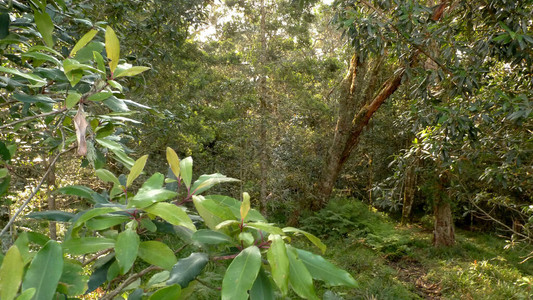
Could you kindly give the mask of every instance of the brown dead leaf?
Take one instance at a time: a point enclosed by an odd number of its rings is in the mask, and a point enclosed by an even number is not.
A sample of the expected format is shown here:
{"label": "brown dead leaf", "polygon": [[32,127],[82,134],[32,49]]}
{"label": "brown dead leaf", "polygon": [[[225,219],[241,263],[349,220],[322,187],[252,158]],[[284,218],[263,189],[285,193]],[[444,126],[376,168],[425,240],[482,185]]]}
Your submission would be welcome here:
{"label": "brown dead leaf", "polygon": [[83,105],[79,105],[77,114],[75,116],[73,120],[76,131],[77,141],[78,143],[78,147],[77,151],[78,155],[84,156],[87,154],[86,131],[88,124],[85,118],[85,114],[83,109]]}

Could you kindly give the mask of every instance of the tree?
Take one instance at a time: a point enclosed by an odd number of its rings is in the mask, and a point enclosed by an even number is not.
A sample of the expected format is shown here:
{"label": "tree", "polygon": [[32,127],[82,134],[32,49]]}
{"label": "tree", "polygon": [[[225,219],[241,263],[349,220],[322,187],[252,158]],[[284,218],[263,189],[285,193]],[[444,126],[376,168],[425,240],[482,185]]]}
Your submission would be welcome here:
{"label": "tree", "polygon": [[[348,74],[344,80],[339,93],[339,113],[334,140],[327,157],[319,190],[323,198],[313,207],[320,208],[327,201],[341,168],[358,141],[360,134],[377,109],[403,84],[411,97],[443,106],[458,102],[469,103],[483,92],[483,86],[489,82],[486,70],[500,63],[505,63],[527,70],[531,64],[531,54],[527,46],[531,41],[531,28],[527,25],[527,12],[531,10],[531,5],[525,2],[511,3],[500,1],[473,4],[466,1],[453,2],[443,1],[437,4],[432,2],[422,3],[407,1],[396,2],[388,1],[338,1],[336,21],[343,27],[355,50]],[[436,222],[436,244],[453,244],[452,216],[448,201],[437,199],[434,203]],[[440,176],[436,183],[436,189],[449,189],[450,180],[446,176],[448,165],[439,159]],[[379,81],[379,67],[386,68],[396,67],[388,79]],[[470,136],[466,129],[458,138]],[[438,233],[447,233],[447,237],[441,237]],[[446,132],[450,128],[441,128]],[[469,30],[476,27],[475,32]]]}

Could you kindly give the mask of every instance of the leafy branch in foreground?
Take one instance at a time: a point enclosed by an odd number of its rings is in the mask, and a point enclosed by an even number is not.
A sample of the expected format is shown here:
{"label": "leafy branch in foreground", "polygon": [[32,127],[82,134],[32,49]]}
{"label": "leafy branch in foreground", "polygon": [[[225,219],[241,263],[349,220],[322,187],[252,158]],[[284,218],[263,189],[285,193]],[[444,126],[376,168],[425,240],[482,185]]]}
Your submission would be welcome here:
{"label": "leafy branch in foreground", "polygon": [[[314,235],[293,227],[281,228],[267,221],[258,211],[252,208],[249,195],[244,192],[242,201],[223,195],[200,195],[219,183],[237,181],[220,174],[202,175],[192,182],[192,157],[180,160],[172,149],[168,148],[169,178],[158,172],[146,179],[135,193],[127,189],[141,176],[148,156],[140,157],[133,165],[128,175],[118,177],[104,169],[96,170],[96,176],[113,185],[108,192],[97,193],[88,187],[76,186],[63,187],[59,191],[67,195],[84,197],[93,203],[94,207],[74,214],[62,211],[33,212],[29,217],[69,223],[69,229],[62,244],[35,233],[23,233],[8,252],[9,260],[5,260],[2,269],[14,274],[27,273],[14,279],[2,272],[0,284],[9,288],[5,299],[11,299],[18,294],[34,292],[41,299],[52,299],[56,292],[74,296],[91,292],[100,287],[105,287],[106,294],[103,299],[111,299],[119,294],[129,293],[131,299],[179,299],[183,289],[195,289],[190,283],[201,276],[209,261],[229,262],[224,274],[221,289],[221,299],[275,299],[282,295],[289,295],[289,287],[301,298],[318,299],[314,289],[313,280],[319,280],[330,286],[343,286],[357,287],[357,283],[349,273],[333,265],[317,254],[293,247],[289,244],[292,235],[303,235],[324,254],[326,246]],[[160,240],[169,233],[190,242],[188,256],[177,257],[171,246]],[[35,254],[29,250],[30,241],[43,247]],[[92,269],[89,279],[83,274],[82,264]],[[54,259],[54,264],[42,264],[43,257]],[[87,264],[83,263],[87,255],[94,255]],[[46,281],[46,285],[32,284],[38,280]],[[34,265],[39,267],[39,274],[33,274]],[[189,207],[175,203],[193,203]],[[144,277],[149,274],[153,276],[148,280]],[[44,274],[56,274],[52,278]]]}

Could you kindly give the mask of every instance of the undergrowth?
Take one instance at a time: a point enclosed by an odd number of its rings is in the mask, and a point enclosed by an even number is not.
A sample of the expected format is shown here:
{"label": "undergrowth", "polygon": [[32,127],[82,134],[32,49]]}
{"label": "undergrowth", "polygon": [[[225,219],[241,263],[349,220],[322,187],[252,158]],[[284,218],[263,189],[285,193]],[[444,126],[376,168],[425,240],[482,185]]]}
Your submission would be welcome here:
{"label": "undergrowth", "polygon": [[[474,233],[456,229],[456,246],[435,249],[432,245],[432,232],[417,225],[395,227],[396,222],[384,214],[357,200],[338,199],[330,202],[326,208],[302,220],[302,228],[322,238],[328,246],[326,256],[340,267],[349,271],[359,283],[359,288],[352,289],[342,288],[333,288],[336,299],[415,299],[428,298],[425,291],[416,282],[421,280],[434,289],[432,296],[443,299],[533,299],[533,262],[529,261],[520,263],[531,250],[528,246],[516,249],[504,250],[505,240],[496,236],[478,232]],[[413,272],[417,277],[407,281],[410,269],[416,269],[423,274]],[[319,291],[326,288],[318,286]]]}

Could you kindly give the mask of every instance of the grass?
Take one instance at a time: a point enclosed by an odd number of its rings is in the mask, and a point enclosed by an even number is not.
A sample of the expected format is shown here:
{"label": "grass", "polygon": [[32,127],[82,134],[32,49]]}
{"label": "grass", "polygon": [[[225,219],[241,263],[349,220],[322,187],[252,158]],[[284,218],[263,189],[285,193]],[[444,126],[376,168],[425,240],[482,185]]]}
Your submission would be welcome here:
{"label": "grass", "polygon": [[329,290],[346,299],[529,299],[533,298],[533,260],[520,263],[532,249],[527,246],[521,248],[504,250],[505,240],[492,234],[456,230],[456,246],[435,249],[431,244],[432,232],[417,225],[399,227],[384,214],[377,212],[360,202],[353,200],[335,200],[324,210],[304,220],[302,224],[305,229],[318,235],[329,246],[325,256],[337,265],[351,273],[361,286],[356,289],[348,289],[340,287],[329,288],[317,285],[319,296]]}

